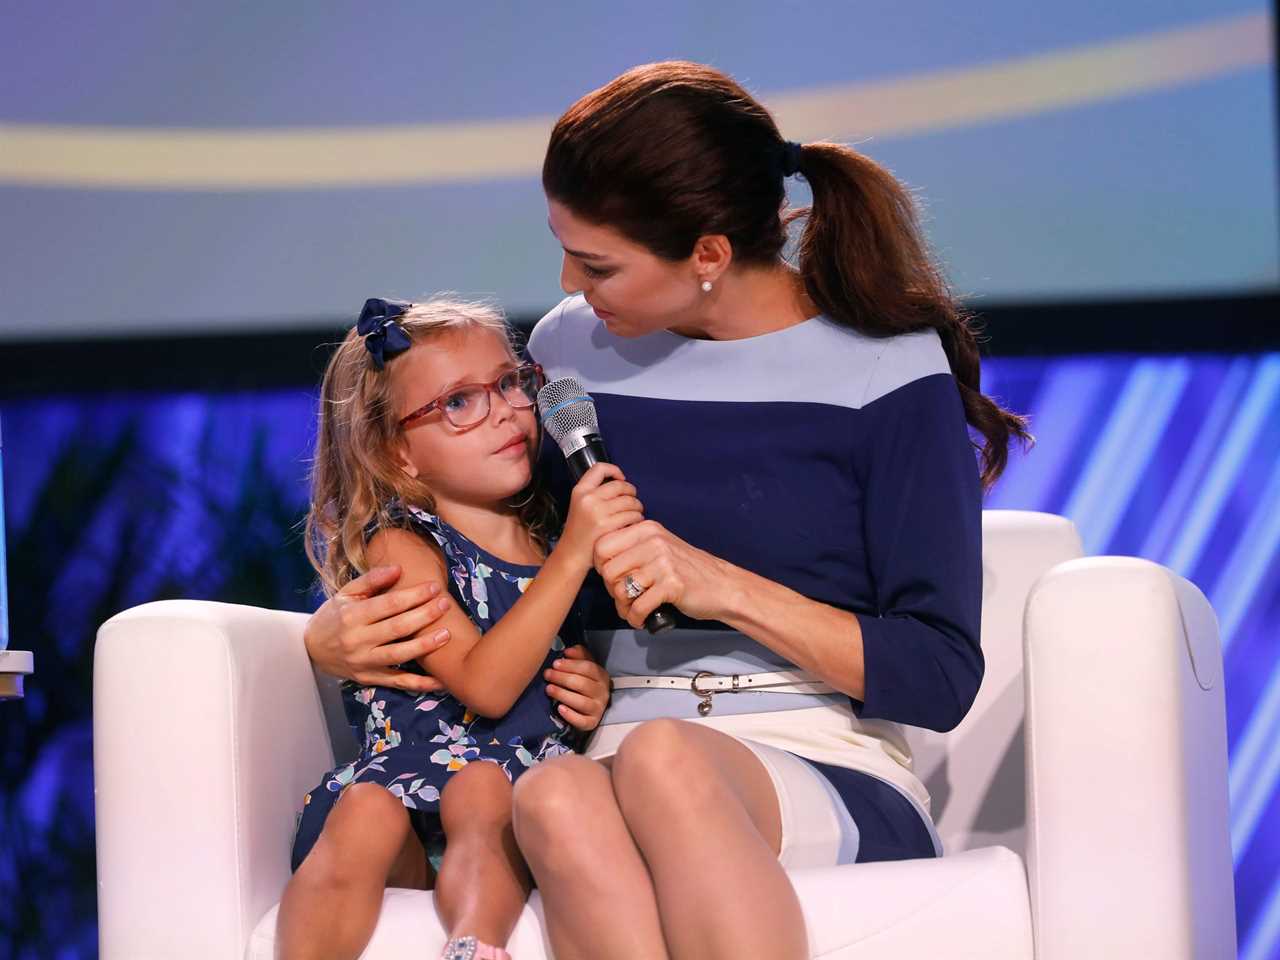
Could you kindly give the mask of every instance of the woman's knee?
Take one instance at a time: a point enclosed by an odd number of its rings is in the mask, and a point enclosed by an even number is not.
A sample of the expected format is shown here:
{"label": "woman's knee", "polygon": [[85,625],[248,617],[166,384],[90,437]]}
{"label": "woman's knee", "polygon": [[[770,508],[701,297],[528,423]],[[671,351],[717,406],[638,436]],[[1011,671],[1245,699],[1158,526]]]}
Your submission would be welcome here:
{"label": "woman's knee", "polygon": [[[551,841],[563,842],[566,835],[585,836],[594,810],[601,804],[614,803],[608,772],[601,764],[578,755],[565,755],[542,762],[526,772],[515,783],[513,794],[513,819],[517,840],[527,855]],[[576,830],[566,831],[565,826],[573,824]]]}
{"label": "woman's knee", "polygon": [[684,774],[704,765],[700,757],[687,722],[669,718],[660,718],[643,722],[622,740],[613,762],[613,776],[617,785],[662,785],[685,780]]}
{"label": "woman's knee", "polygon": [[707,803],[722,802],[716,792],[718,780],[714,766],[704,755],[692,724],[677,719],[659,718],[641,724],[622,740],[613,763],[613,782],[619,806],[630,823],[636,813],[661,817],[676,815],[684,809],[699,809]]}
{"label": "woman's knee", "polygon": [[780,814],[778,797],[771,777],[748,748],[720,732],[681,720],[659,719],[642,724],[622,741],[613,764],[613,784],[618,806],[638,846],[648,854],[654,842],[669,844],[673,836],[702,835],[712,823],[721,828],[731,823],[757,834],[777,850],[780,840]]}

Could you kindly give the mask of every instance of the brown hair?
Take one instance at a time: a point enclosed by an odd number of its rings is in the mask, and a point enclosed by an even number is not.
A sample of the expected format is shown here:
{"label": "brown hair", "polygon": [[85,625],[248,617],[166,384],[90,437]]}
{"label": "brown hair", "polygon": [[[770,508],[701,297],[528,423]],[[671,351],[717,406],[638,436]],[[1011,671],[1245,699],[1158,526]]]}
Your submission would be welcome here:
{"label": "brown hair", "polygon": [[[425,484],[404,472],[396,452],[400,436],[389,374],[396,361],[393,357],[379,370],[354,326],[331,357],[320,388],[317,440],[311,474],[311,503],[305,523],[305,551],[328,596],[366,570],[366,531],[372,523],[389,524],[386,508],[391,498],[399,498],[404,504],[435,512],[434,498]],[[415,345],[464,330],[484,330],[501,338],[515,354],[511,329],[498,311],[485,304],[439,297],[414,304],[397,320]],[[554,503],[536,471],[530,485],[513,500],[522,522],[545,550],[556,523]]]}
{"label": "brown hair", "polygon": [[700,235],[725,234],[738,263],[760,266],[777,264],[787,240],[787,225],[803,218],[797,268],[809,296],[830,320],[870,336],[885,337],[931,328],[938,331],[961,397],[968,423],[981,435],[982,483],[988,490],[1005,468],[1011,438],[1031,443],[1025,418],[1004,409],[980,392],[980,356],[972,317],[958,305],[929,254],[910,194],[886,169],[851,148],[831,142],[806,143],[798,152],[798,168],[812,189],[812,207],[784,211],[787,146],[769,113],[729,76],[702,64],[672,61],[635,67],[579,100],[555,123],[541,173],[545,193],[587,220],[612,227],[660,257],[674,261],[689,258]]}

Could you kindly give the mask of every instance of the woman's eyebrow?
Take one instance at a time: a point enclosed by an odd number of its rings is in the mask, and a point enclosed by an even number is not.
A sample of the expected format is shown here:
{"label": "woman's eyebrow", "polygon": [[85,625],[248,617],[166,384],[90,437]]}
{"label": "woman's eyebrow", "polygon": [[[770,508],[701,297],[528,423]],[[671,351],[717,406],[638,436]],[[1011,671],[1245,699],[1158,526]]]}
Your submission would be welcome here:
{"label": "woman's eyebrow", "polygon": [[[580,259],[589,260],[598,260],[607,259],[606,255],[583,252],[571,249],[562,245],[565,252]],[[557,239],[560,239],[548,220],[548,227]]]}

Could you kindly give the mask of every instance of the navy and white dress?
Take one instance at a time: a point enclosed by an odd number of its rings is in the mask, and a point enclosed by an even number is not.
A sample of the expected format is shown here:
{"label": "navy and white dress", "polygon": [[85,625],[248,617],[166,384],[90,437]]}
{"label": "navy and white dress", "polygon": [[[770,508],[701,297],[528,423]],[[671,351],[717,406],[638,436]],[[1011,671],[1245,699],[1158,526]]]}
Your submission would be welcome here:
{"label": "navy and white dress", "polygon": [[[646,504],[646,514],[692,545],[816,600],[855,614],[861,628],[866,682],[863,701],[841,694],[744,693],[716,695],[710,716],[698,717],[698,698],[686,690],[618,689],[587,750],[589,756],[607,757],[636,723],[658,717],[683,718],[724,730],[765,755],[795,759],[835,804],[843,835],[832,846],[834,862],[933,856],[942,850],[930,817],[928,791],[912,770],[903,724],[946,732],[960,722],[972,704],[985,670],[979,638],[982,585],[980,476],[959,393],[937,334],[931,331],[873,339],[819,316],[773,333],[732,341],[693,340],[664,330],[631,340],[612,334],[580,295],[566,299],[536,324],[528,350],[552,378],[575,376],[595,399],[604,442]],[[675,632],[653,637],[620,621],[612,600],[593,576],[583,597],[587,644],[612,676],[739,674],[797,669],[775,652],[722,624],[681,619]],[[560,456],[552,454],[545,468],[560,471],[560,493],[568,488]]]}
{"label": "navy and white dress", "polygon": [[[581,736],[557,715],[543,673],[568,645],[582,642],[580,616],[574,611],[553,640],[542,666],[507,714],[496,720],[478,716],[448,693],[412,694],[392,688],[344,682],[342,692],[347,717],[362,744],[358,758],[331,771],[304,798],[293,845],[292,864],[295,871],[313,846],[342,790],[353,783],[376,783],[386,788],[409,809],[414,827],[437,866],[445,843],[438,816],[441,795],[449,778],[471,762],[488,761],[500,766],[512,782],[537,762],[575,750]],[[392,525],[410,530],[442,549],[448,570],[450,594],[484,634],[514,605],[537,573],[539,566],[510,563],[489,553],[432,513],[395,502],[386,510]],[[401,667],[422,674],[416,661]]]}

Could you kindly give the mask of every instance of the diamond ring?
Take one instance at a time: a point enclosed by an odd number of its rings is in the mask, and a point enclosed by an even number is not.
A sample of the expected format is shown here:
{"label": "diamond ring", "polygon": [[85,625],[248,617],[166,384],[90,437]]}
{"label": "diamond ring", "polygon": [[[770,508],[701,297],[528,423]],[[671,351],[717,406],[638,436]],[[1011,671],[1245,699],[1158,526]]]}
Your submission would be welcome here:
{"label": "diamond ring", "polygon": [[635,600],[646,590],[629,574],[624,577],[623,584],[625,593],[629,599]]}

